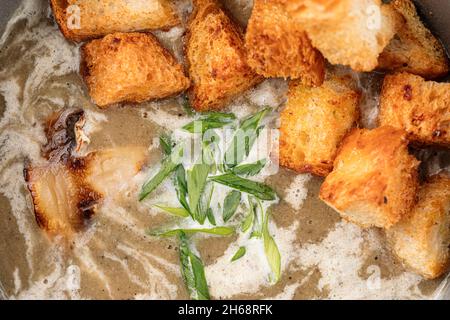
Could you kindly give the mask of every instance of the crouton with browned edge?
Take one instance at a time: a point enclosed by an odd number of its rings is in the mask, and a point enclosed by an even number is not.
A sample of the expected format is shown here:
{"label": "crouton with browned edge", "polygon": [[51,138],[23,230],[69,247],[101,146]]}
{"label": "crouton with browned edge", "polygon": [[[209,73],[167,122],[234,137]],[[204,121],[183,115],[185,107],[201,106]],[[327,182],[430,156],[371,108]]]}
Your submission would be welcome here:
{"label": "crouton with browned edge", "polygon": [[340,213],[343,218],[362,227],[371,227],[390,228],[410,213],[415,203],[418,184],[418,161],[408,153],[408,143],[406,132],[387,126],[371,130],[363,129],[355,129],[343,140],[334,163],[333,171],[327,176],[320,190],[320,198]]}
{"label": "crouton with browned edge", "polygon": [[318,86],[322,84],[325,76],[325,61],[321,53],[313,47],[306,33],[300,25],[286,13],[282,5],[272,0],[255,0],[251,16],[249,21],[245,38],[248,55],[248,63],[257,73],[267,77],[281,77],[295,79],[301,79],[303,84],[311,86]]}
{"label": "crouton with browned edge", "polygon": [[450,240],[450,177],[443,175],[433,177],[420,188],[418,202],[411,214],[389,230],[387,234],[394,253],[405,265],[406,267],[428,279],[433,279],[442,275],[448,268],[450,261],[450,254],[449,250]]}
{"label": "crouton with browned edge", "polygon": [[445,50],[443,46],[422,23],[413,3],[411,0],[395,0],[391,2],[390,7],[400,16],[401,24],[395,36],[379,57],[379,69],[386,70],[404,71],[422,76],[428,79],[438,78],[447,74],[449,70],[449,62]]}
{"label": "crouton with browned edge", "polygon": [[347,133],[357,122],[359,115],[359,101],[360,95],[353,80],[348,76],[339,76],[330,74],[321,86],[313,88],[304,85],[297,81],[290,81],[287,106],[281,113],[280,143],[280,164],[301,173],[310,172],[320,176],[325,176],[333,169],[333,163],[339,144]]}
{"label": "crouton with browned edge", "polygon": [[167,50],[161,46],[156,38],[152,34],[138,33],[116,33],[97,40],[93,40],[82,47],[82,59],[80,71],[86,83],[93,101],[100,107],[106,107],[112,104],[124,102],[139,103],[149,100],[163,98],[175,95],[187,89],[190,83],[188,78],[184,74],[183,68]]}
{"label": "crouton with browned edge", "polygon": [[346,65],[357,71],[372,71],[377,67],[379,55],[393,38],[398,26],[398,17],[380,0],[275,0],[284,4],[286,10],[296,21],[300,26],[304,27],[313,44],[324,56],[330,63]]}
{"label": "crouton with browned edge", "polygon": [[238,95],[262,81],[262,77],[258,76],[247,64],[247,60],[242,30],[233,22],[216,0],[195,0],[193,12],[188,26],[186,42],[186,56],[189,67],[189,73],[192,85],[189,91],[190,102],[193,108],[198,111],[218,110],[224,107],[227,103]]}
{"label": "crouton with browned edge", "polygon": [[169,0],[104,0],[100,1],[86,0],[51,0],[51,4],[55,18],[62,32],[66,38],[78,42],[103,36],[111,33],[120,32],[128,32],[161,29],[168,29],[180,23],[180,21],[175,11],[173,3]]}
{"label": "crouton with browned edge", "polygon": [[400,73],[393,75],[389,75],[385,77],[382,90],[381,97],[379,120],[379,125],[388,125],[406,130],[411,141],[418,145],[438,145],[446,147],[450,147],[450,83],[439,83],[431,81],[426,81],[419,76],[406,73]]}

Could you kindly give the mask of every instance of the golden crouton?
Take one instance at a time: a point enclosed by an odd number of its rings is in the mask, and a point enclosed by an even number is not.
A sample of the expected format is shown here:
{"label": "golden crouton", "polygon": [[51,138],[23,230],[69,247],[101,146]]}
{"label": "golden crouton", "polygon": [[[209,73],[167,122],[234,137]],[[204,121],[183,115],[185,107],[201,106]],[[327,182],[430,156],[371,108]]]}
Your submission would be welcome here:
{"label": "golden crouton", "polygon": [[51,234],[59,234],[67,236],[82,229],[86,221],[95,213],[97,204],[104,198],[114,198],[122,192],[129,190],[132,179],[138,173],[145,162],[146,156],[146,149],[142,147],[127,146],[93,152],[84,157],[67,159],[67,162],[53,162],[40,166],[28,165],[25,170],[25,179],[33,200],[36,220],[39,226]]}
{"label": "golden crouton", "polygon": [[174,95],[183,91],[189,87],[189,79],[185,77],[182,67],[166,49],[162,47],[153,35],[141,33],[116,33],[97,40],[92,41],[82,47],[82,62],[80,70],[87,84],[91,97],[98,106],[103,107],[116,103],[125,102],[138,103],[153,99],[163,98]]}
{"label": "golden crouton", "polygon": [[388,125],[406,130],[409,135],[409,139],[417,144],[422,145],[432,144],[446,146],[450,146],[450,84],[426,81],[421,77],[406,73],[385,76],[381,97],[379,121],[380,125]]}
{"label": "golden crouton", "polygon": [[360,95],[349,77],[332,75],[326,79],[322,86],[313,88],[300,84],[299,81],[292,81],[289,86],[288,100],[287,105],[281,114],[280,145],[280,164],[298,172],[310,172],[320,176],[325,176],[333,169],[333,163],[339,144],[346,134],[354,125],[358,119],[359,111],[358,106]]}
{"label": "golden crouton", "polygon": [[381,0],[276,0],[284,4],[286,10],[306,31],[314,46],[333,64],[347,65],[357,71],[372,71],[377,67],[379,55],[388,44],[395,34],[397,26],[397,16],[383,4]]}
{"label": "golden crouton", "polygon": [[104,0],[100,1],[86,0],[51,0],[51,4],[55,18],[62,32],[66,38],[77,42],[99,37],[112,33],[119,32],[127,32],[160,29],[167,29],[175,25],[179,24],[180,20],[175,12],[174,7],[170,0],[134,0],[130,1],[116,0]]}
{"label": "golden crouton", "polygon": [[234,97],[263,80],[247,65],[242,31],[225,13],[216,0],[197,0],[193,2],[195,7],[190,19],[187,35],[186,50],[187,61],[189,65],[189,73],[192,84],[189,94],[190,102],[193,108],[198,111],[205,111],[222,108]]}
{"label": "golden crouton", "polygon": [[248,63],[257,73],[267,77],[281,77],[295,79],[301,78],[303,84],[311,86],[318,86],[323,83],[325,75],[325,61],[321,53],[314,48],[306,33],[299,24],[292,19],[285,11],[281,5],[272,0],[255,0],[251,16],[247,28],[245,39],[248,56]]}
{"label": "golden crouton", "polygon": [[443,76],[447,74],[449,70],[449,64],[445,50],[441,44],[422,23],[411,0],[393,0],[390,5],[399,15],[401,20],[401,24],[396,35],[382,53],[379,58],[379,68],[385,70],[405,71],[431,79]]}
{"label": "golden crouton", "polygon": [[450,178],[445,176],[435,176],[427,183],[420,187],[418,203],[409,216],[405,218],[388,231],[387,235],[394,252],[404,263],[407,267],[416,272],[429,279],[437,278],[447,270],[450,260],[449,252],[450,238]]}
{"label": "golden crouton", "polygon": [[386,126],[372,130],[362,129],[355,129],[345,138],[340,147],[334,163],[334,169],[326,178],[320,190],[320,198],[340,213],[343,218],[364,227],[375,227],[389,228],[409,213],[415,203],[418,184],[418,174],[417,169],[420,162],[408,153],[407,145],[406,132]]}
{"label": "golden crouton", "polygon": [[82,182],[82,178],[78,176],[76,172],[72,172],[66,165],[58,163],[53,163],[48,165],[35,167],[29,166],[24,170],[25,174],[25,179],[32,197],[36,221],[40,227],[52,235],[58,234],[68,236],[75,232],[80,230],[84,225],[85,221],[95,213],[95,205],[101,196]]}

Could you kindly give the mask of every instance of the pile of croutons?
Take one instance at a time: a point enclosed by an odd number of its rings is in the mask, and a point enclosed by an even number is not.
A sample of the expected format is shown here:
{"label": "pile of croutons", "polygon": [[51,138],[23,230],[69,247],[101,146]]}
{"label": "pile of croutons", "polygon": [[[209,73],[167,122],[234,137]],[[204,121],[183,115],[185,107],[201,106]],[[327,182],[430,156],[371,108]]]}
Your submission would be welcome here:
{"label": "pile of croutons", "polygon": [[[420,182],[418,172],[420,163],[409,151],[409,146],[450,148],[450,84],[432,81],[447,75],[449,68],[448,58],[442,45],[422,23],[411,0],[392,0],[389,4],[379,0],[256,0],[245,33],[217,0],[193,0],[193,9],[186,27],[185,42],[186,69],[148,30],[167,29],[181,23],[173,3],[168,0],[141,1],[137,8],[126,1],[51,0],[54,15],[65,37],[76,42],[87,41],[81,48],[82,58],[80,70],[93,100],[100,108],[123,102],[137,103],[176,95],[187,90],[191,106],[199,112],[223,109],[233,99],[267,78],[275,77],[288,78],[290,82],[287,103],[281,114],[280,165],[302,173],[308,172],[325,178],[319,197],[340,213],[343,218],[364,228],[375,227],[384,229],[395,254],[410,268],[427,278],[439,277],[449,265],[450,226],[450,177],[442,173]],[[345,65],[358,72],[386,71],[380,99],[378,127],[371,130],[359,126],[361,93],[354,78],[337,72],[333,65]],[[79,10],[79,27],[70,29],[67,23],[72,17],[74,4]]]}

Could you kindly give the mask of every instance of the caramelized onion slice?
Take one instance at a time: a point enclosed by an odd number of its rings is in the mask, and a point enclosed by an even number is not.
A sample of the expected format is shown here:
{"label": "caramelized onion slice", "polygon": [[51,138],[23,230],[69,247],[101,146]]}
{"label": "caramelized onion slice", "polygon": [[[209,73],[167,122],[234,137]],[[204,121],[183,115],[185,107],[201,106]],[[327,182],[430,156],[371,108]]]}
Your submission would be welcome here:
{"label": "caramelized onion slice", "polygon": [[34,167],[29,165],[25,170],[25,177],[33,202],[36,220],[39,226],[51,234],[56,234],[69,235],[81,229],[85,225],[85,221],[93,215],[95,211],[97,202],[100,198],[100,195],[83,182],[74,172],[70,171],[66,165],[58,163],[54,163],[47,165]]}

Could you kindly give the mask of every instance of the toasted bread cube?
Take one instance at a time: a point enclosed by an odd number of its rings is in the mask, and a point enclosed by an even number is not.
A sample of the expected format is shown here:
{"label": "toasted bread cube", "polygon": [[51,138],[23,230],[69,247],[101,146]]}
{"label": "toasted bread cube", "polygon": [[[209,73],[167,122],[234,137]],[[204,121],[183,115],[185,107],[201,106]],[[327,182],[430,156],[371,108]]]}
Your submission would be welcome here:
{"label": "toasted bread cube", "polygon": [[309,172],[321,176],[325,176],[333,169],[333,163],[339,144],[346,134],[355,124],[359,115],[358,105],[360,96],[351,78],[343,76],[330,75],[320,87],[313,88],[303,85],[298,81],[290,81],[287,106],[281,113],[280,146],[280,164],[298,172]]}
{"label": "toasted bread cube", "polygon": [[401,20],[401,24],[396,35],[382,53],[379,58],[379,68],[385,70],[405,71],[431,79],[443,76],[447,74],[449,70],[449,62],[444,48],[442,45],[422,23],[413,3],[411,0],[393,0],[390,5],[393,10],[397,12]]}
{"label": "toasted bread cube", "polygon": [[167,29],[180,23],[179,19],[170,0],[104,0],[100,1],[86,0],[51,0],[51,4],[55,18],[64,36],[68,39],[79,42],[93,38],[97,38],[111,33],[120,32],[127,32],[160,29]]}
{"label": "toasted bread cube", "polygon": [[198,111],[218,110],[225,106],[230,100],[263,80],[247,64],[242,31],[225,13],[216,0],[197,0],[193,2],[195,7],[189,22],[186,43],[186,55],[189,66],[189,73],[192,84],[189,94],[190,102],[193,108]]}
{"label": "toasted bread cube", "polygon": [[303,84],[311,86],[318,86],[323,83],[325,75],[325,61],[321,53],[313,47],[306,33],[300,25],[286,13],[282,5],[272,0],[255,0],[251,16],[247,28],[245,39],[248,56],[248,63],[257,73],[267,77],[281,77],[295,79],[301,79]]}
{"label": "toasted bread cube", "polygon": [[448,268],[450,261],[449,249],[450,241],[450,177],[442,175],[433,177],[425,184],[420,189],[418,202],[409,217],[406,217],[387,232],[388,238],[395,254],[408,268],[428,279],[433,279],[442,275]]}
{"label": "toasted bread cube", "polygon": [[372,71],[378,66],[378,57],[393,37],[397,29],[397,24],[398,17],[382,3],[382,0],[277,0],[285,5],[287,11],[306,31],[313,44],[325,57],[330,63],[346,65],[357,71]]}
{"label": "toasted bread cube", "polygon": [[153,35],[141,33],[116,33],[97,40],[93,40],[82,47],[82,62],[80,70],[89,90],[91,97],[99,107],[105,107],[117,103],[123,102],[138,103],[153,99],[163,98],[177,94],[189,88],[189,79],[184,75],[183,68],[167,50],[161,46]]}
{"label": "toasted bread cube", "polygon": [[95,204],[100,199],[100,195],[82,183],[80,177],[63,164],[57,163],[41,166],[28,166],[25,170],[25,179],[32,197],[34,208],[36,221],[40,227],[52,235],[60,235],[69,236],[83,228],[86,219],[92,216],[95,212]]}
{"label": "toasted bread cube", "polygon": [[406,130],[409,135],[409,139],[417,144],[424,145],[435,145],[450,146],[450,83],[439,83],[431,81],[426,81],[421,77],[406,73],[385,76],[381,97],[379,120],[380,125],[388,125]]}
{"label": "toasted bread cube", "polygon": [[63,161],[53,162],[54,158],[45,165],[37,166],[28,165],[25,169],[25,179],[32,197],[36,220],[39,226],[50,234],[69,236],[83,229],[86,220],[95,213],[97,204],[103,199],[108,198],[117,200],[118,196],[125,191],[130,190],[132,180],[142,167],[145,162],[147,154],[145,148],[137,146],[126,146],[92,152],[85,157],[75,158],[76,157],[67,158]]}
{"label": "toasted bread cube", "polygon": [[406,132],[387,126],[371,130],[363,129],[355,129],[343,140],[334,163],[334,169],[326,178],[320,190],[320,198],[340,213],[343,218],[364,227],[373,227],[390,228],[408,214],[415,203],[418,184],[418,161],[408,153],[407,145]]}

